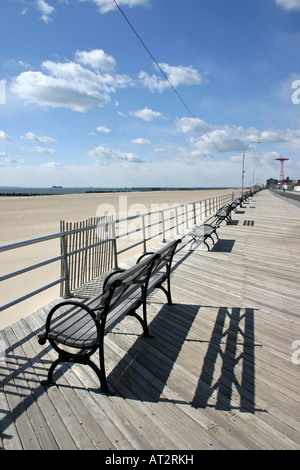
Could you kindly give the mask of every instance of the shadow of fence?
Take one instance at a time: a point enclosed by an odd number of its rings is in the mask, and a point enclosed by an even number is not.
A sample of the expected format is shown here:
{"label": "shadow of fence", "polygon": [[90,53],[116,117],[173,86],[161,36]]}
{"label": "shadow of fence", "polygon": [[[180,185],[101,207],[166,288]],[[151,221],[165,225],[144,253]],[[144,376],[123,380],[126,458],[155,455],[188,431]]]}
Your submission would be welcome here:
{"label": "shadow of fence", "polygon": [[[241,411],[254,413],[255,409],[255,352],[254,329],[254,308],[248,308],[244,309],[238,308],[219,307],[215,323],[203,362],[201,373],[199,378],[198,385],[192,404],[196,407],[214,406],[216,409],[223,410],[239,409]],[[209,406],[209,401],[213,394],[216,395],[214,399],[214,404]],[[239,369],[238,376],[235,370]],[[234,394],[234,403],[231,402]]]}
{"label": "shadow of fence", "polygon": [[[210,307],[210,311],[217,311],[209,341],[202,338],[190,339],[190,335],[195,338],[195,334],[191,332],[194,321],[198,321],[198,328],[201,327],[201,318],[197,318],[203,306],[178,304],[173,306],[164,305],[157,313],[149,326],[153,338],[147,339],[130,334],[132,343],[127,352],[112,369],[108,379],[117,392],[124,397],[134,399],[146,401],[166,401],[165,387],[183,348],[191,341],[199,343],[198,356],[193,348],[194,355],[186,366],[192,368],[189,372],[195,375],[199,366],[199,378],[191,404],[196,408],[214,407],[219,410],[227,410],[238,409],[245,412],[254,413],[255,409],[255,370],[254,309],[246,308]],[[114,331],[113,340],[120,348],[124,348],[124,342],[128,342],[128,333]],[[187,403],[181,393],[182,399],[178,402]],[[207,349],[202,347],[207,342]]]}

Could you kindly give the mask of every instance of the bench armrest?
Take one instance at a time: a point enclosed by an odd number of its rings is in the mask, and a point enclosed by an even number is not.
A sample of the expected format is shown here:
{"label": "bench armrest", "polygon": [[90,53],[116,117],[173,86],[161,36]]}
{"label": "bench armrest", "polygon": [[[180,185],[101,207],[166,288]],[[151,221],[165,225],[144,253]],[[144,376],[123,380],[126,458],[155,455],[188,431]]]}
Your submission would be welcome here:
{"label": "bench armrest", "polygon": [[[51,323],[53,316],[58,309],[64,306],[68,306],[69,305],[74,307],[78,307],[83,310],[84,310],[91,316],[95,323],[99,335],[99,327],[96,320],[96,315],[93,310],[83,303],[78,301],[68,300],[56,304],[53,308],[52,308],[48,314],[46,319],[45,332],[39,335],[38,336],[38,340],[39,344],[43,345],[45,344],[49,334],[51,330]],[[66,316],[71,311],[67,311]]]}
{"label": "bench armrest", "polygon": [[155,253],[153,252],[147,252],[143,254],[138,258],[138,260],[136,262],[137,265],[145,256],[153,255]]}
{"label": "bench armrest", "polygon": [[211,227],[214,231],[215,229],[220,227],[221,226],[217,223],[214,225],[205,223],[203,224],[204,228],[206,226]]}
{"label": "bench armrest", "polygon": [[106,286],[108,282],[112,277],[121,273],[125,271],[125,269],[121,269],[119,268],[108,274],[104,281],[102,289],[103,289],[103,293],[107,292],[106,291]]}

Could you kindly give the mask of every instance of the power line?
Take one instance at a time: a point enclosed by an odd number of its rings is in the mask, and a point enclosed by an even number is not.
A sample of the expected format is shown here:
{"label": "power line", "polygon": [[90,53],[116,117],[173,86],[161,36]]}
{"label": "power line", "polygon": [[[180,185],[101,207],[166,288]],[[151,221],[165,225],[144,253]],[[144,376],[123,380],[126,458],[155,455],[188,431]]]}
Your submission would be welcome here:
{"label": "power line", "polygon": [[157,61],[132,24],[127,17],[117,2],[113,0],[114,3],[134,33],[153,61],[173,90],[188,112],[195,121],[204,134],[205,134],[217,150],[224,155],[224,153],[211,138],[209,134],[205,130],[202,126],[198,119],[193,113],[189,107],[185,102],[162,68]]}

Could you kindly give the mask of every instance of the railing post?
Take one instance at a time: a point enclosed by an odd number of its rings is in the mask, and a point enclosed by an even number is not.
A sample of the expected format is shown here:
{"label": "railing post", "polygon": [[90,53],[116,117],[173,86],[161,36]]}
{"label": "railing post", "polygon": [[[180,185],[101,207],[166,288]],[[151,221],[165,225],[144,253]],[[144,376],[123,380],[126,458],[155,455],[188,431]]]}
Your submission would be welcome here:
{"label": "railing post", "polygon": [[166,242],[165,233],[165,224],[164,215],[164,211],[161,211],[162,221],[162,226],[163,238],[163,242]]}
{"label": "railing post", "polygon": [[147,250],[146,245],[146,236],[145,221],[145,217],[146,216],[142,215],[142,226],[143,238],[143,242],[144,252],[145,254]]}
{"label": "railing post", "polygon": [[176,234],[179,235],[179,229],[178,214],[178,208],[176,205],[175,210],[176,226]]}
{"label": "railing post", "polygon": [[69,269],[68,264],[67,241],[67,237],[66,235],[61,237],[61,250],[63,258],[62,260],[63,264],[63,271],[65,280],[64,281],[64,286],[65,286],[63,298],[70,298],[71,296],[70,283]]}
{"label": "railing post", "polygon": [[116,234],[116,222],[117,221],[113,220],[112,227],[112,241],[113,247],[114,265],[114,269],[117,270],[118,268],[118,260],[117,251]]}
{"label": "railing post", "polygon": [[189,228],[188,221],[188,204],[186,204],[185,207],[186,222],[186,226],[187,230]]}

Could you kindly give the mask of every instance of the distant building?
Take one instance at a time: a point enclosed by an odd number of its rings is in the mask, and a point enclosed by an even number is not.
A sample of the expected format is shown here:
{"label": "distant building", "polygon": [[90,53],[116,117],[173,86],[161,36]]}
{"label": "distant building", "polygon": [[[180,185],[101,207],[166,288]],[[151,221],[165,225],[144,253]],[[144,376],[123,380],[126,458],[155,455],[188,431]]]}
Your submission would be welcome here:
{"label": "distant building", "polygon": [[285,178],[281,183],[283,186],[283,184],[288,185],[292,185],[293,181],[289,179],[289,177]]}
{"label": "distant building", "polygon": [[268,179],[266,183],[267,187],[277,185],[278,183],[278,179],[271,178],[269,179]]}
{"label": "distant building", "polygon": [[267,187],[277,185],[284,185],[282,184],[291,185],[292,183],[292,181],[288,177],[281,181],[280,181],[277,179],[272,178],[268,179],[266,183]]}

